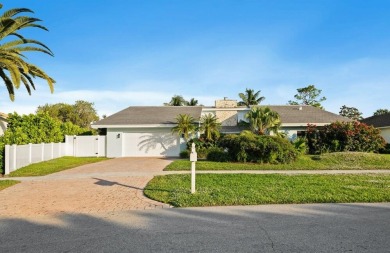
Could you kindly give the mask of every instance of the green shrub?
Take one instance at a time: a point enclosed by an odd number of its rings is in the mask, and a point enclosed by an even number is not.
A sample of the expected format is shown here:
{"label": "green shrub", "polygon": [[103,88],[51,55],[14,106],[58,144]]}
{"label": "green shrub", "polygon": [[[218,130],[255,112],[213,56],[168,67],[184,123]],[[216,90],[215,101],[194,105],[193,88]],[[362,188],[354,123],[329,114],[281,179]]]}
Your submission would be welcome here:
{"label": "green shrub", "polygon": [[181,151],[179,155],[180,157],[180,158],[184,159],[188,159],[189,157],[190,152],[188,150],[185,150]]}
{"label": "green shrub", "polygon": [[292,143],[294,147],[297,151],[298,153],[302,154],[306,154],[307,152],[308,147],[307,146],[307,140],[304,138],[296,138]]}
{"label": "green shrub", "polygon": [[385,146],[385,142],[378,129],[359,122],[356,121],[352,122],[337,122],[321,127],[317,127],[314,125],[308,125],[306,136],[308,143],[309,153],[314,154],[319,154],[329,152],[341,152],[345,151],[366,152],[377,152]]}
{"label": "green shrub", "polygon": [[383,148],[379,149],[379,153],[382,154],[390,154],[390,143],[387,143]]}
{"label": "green shrub", "polygon": [[289,163],[295,161],[298,155],[298,153],[290,142],[285,139],[275,136],[256,135],[248,131],[244,131],[239,135],[226,135],[220,142],[221,147],[228,150],[228,154],[234,161],[243,162],[279,163]]}
{"label": "green shrub", "polygon": [[229,154],[222,149],[220,148],[214,147],[216,148],[210,148],[207,155],[207,160],[211,161],[222,162],[226,162],[230,161],[230,159]]}

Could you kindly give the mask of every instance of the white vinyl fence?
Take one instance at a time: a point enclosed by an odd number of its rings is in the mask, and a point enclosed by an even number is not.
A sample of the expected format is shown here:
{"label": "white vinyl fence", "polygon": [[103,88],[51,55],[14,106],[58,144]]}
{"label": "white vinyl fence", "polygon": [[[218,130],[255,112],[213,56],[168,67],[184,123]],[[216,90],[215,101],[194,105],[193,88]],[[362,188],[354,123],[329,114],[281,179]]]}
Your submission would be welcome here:
{"label": "white vinyl fence", "polygon": [[49,160],[65,156],[88,157],[96,156],[97,157],[106,156],[106,136],[65,136],[65,143],[44,143],[38,144],[16,145],[5,145],[5,175],[20,168],[30,164]]}

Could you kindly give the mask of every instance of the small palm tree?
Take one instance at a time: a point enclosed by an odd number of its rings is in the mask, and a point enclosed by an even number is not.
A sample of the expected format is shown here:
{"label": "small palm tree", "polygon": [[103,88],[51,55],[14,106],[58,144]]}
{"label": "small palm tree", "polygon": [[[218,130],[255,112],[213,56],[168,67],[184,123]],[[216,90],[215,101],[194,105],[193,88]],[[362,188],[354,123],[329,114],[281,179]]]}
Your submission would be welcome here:
{"label": "small palm tree", "polygon": [[187,114],[180,114],[176,117],[176,121],[177,125],[171,129],[172,133],[178,134],[178,135],[182,136],[187,142],[190,136],[190,135],[196,131],[195,119],[191,116]]}
{"label": "small palm tree", "polygon": [[261,91],[260,90],[256,92],[255,93],[253,89],[247,89],[246,88],[245,93],[239,93],[239,97],[240,97],[242,101],[239,101],[238,104],[240,106],[244,106],[244,105],[249,108],[251,104],[252,105],[258,105],[266,98],[264,97],[259,97]]}
{"label": "small palm tree", "polygon": [[198,100],[194,99],[196,98],[191,98],[190,101],[186,101],[185,104],[188,106],[197,106],[198,104]]}
{"label": "small palm tree", "polygon": [[[13,101],[15,97],[15,93],[14,88],[19,88],[22,82],[31,96],[31,88],[35,89],[33,78],[38,77],[47,81],[47,82],[52,93],[53,92],[55,81],[50,77],[41,69],[37,66],[25,61],[26,57],[23,53],[33,51],[45,53],[53,57],[52,51],[45,45],[39,41],[25,38],[18,32],[24,28],[38,28],[48,31],[44,26],[37,24],[40,20],[36,18],[25,16],[17,16],[18,14],[27,12],[34,13],[30,9],[22,8],[7,10],[0,17],[0,42],[7,41],[0,44],[0,77],[4,82],[7,88],[11,100]],[[16,40],[8,39],[12,36],[18,37]],[[0,3],[0,9],[3,7]]]}
{"label": "small palm tree", "polygon": [[172,100],[168,103],[164,103],[165,106],[182,106],[186,104],[186,102],[184,98],[180,95],[175,95],[170,99]]}
{"label": "small palm tree", "polygon": [[221,125],[222,124],[218,122],[218,118],[215,115],[211,114],[207,114],[203,116],[202,116],[200,120],[201,125],[200,128],[200,132],[201,130],[204,134],[206,140],[208,141],[212,141],[214,136],[218,138],[220,136],[220,132],[219,132]]}
{"label": "small palm tree", "polygon": [[268,107],[263,107],[255,106],[257,107],[252,107],[252,109],[244,116],[249,120],[251,131],[260,135],[263,135],[272,131],[272,132],[277,133],[279,128],[280,128],[281,123],[279,114],[277,112],[273,111]]}

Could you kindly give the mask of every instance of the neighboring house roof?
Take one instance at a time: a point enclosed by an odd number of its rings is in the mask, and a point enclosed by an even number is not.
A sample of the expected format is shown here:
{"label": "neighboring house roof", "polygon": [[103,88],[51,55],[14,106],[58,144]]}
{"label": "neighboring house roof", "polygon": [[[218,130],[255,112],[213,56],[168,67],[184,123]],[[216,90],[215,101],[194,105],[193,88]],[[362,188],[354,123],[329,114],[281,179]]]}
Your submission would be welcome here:
{"label": "neighboring house roof", "polygon": [[304,105],[288,105],[278,106],[270,105],[269,108],[279,113],[281,120],[282,124],[311,123],[329,123],[337,121],[351,121],[351,119],[329,112],[316,107]]}
{"label": "neighboring house roof", "polygon": [[8,114],[0,112],[0,118],[4,120],[7,120],[8,116]]}
{"label": "neighboring house roof", "polygon": [[369,117],[362,120],[360,121],[368,125],[372,125],[375,127],[390,127],[390,113],[385,114],[379,115]]}
{"label": "neighboring house roof", "polygon": [[146,125],[176,124],[176,117],[180,114],[188,114],[196,120],[200,119],[202,108],[201,106],[132,106],[112,115],[93,124],[93,126],[99,127],[100,126],[114,126],[137,125]]}

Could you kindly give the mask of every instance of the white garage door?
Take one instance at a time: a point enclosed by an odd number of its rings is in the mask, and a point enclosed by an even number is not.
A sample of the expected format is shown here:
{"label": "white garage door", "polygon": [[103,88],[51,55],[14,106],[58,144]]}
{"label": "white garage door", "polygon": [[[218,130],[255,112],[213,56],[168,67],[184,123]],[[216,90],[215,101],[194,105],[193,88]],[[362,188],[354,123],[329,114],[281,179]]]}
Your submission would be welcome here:
{"label": "white garage door", "polygon": [[180,148],[180,139],[175,135],[171,134],[170,130],[158,130],[153,131],[140,133],[124,133],[123,136],[124,146],[123,144],[124,152],[124,156],[166,156],[170,157],[175,156],[179,156]]}

